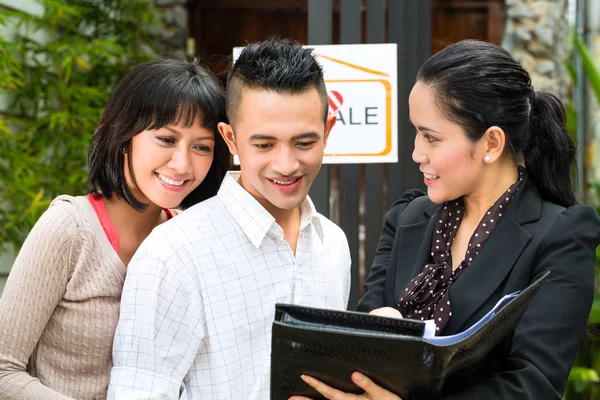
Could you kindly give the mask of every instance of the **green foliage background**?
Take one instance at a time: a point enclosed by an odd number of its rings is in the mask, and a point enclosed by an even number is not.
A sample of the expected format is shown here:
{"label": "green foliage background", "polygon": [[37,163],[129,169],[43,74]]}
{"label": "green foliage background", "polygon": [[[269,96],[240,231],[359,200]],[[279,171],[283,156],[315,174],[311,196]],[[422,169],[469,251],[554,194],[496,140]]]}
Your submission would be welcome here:
{"label": "green foliage background", "polygon": [[[596,252],[596,287],[593,305],[588,321],[588,327],[586,335],[583,341],[574,366],[569,377],[565,394],[562,400],[593,400],[600,399],[600,246]],[[585,76],[600,105],[600,71],[589,51],[581,39],[573,35],[573,51],[579,52],[582,62]],[[577,111],[571,103],[567,107],[567,126],[570,132],[574,133],[577,129],[576,122]],[[600,182],[591,182],[590,187],[592,196],[596,203],[596,209],[600,214]],[[582,78],[577,76],[573,67],[570,63],[567,67],[574,82]]]}
{"label": "green foliage background", "polygon": [[17,11],[0,8],[0,25],[14,25],[16,33],[13,37],[0,37],[0,92],[8,93],[10,102],[6,110],[0,112],[0,252],[8,242],[19,248],[27,234],[53,198],[60,194],[85,194],[87,182],[87,148],[104,106],[112,90],[121,78],[135,65],[158,56],[152,50],[155,39],[153,34],[159,26],[159,19],[151,0],[38,0],[44,7],[44,15],[36,16]]}

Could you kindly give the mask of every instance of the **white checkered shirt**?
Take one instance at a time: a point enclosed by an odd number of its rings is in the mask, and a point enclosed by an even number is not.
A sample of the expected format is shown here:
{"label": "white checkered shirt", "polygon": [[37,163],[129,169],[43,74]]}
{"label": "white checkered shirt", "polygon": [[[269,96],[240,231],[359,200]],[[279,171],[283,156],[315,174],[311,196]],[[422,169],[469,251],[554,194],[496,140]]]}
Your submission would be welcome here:
{"label": "white checkered shirt", "polygon": [[237,183],[240,173],[228,172],[216,196],[191,208],[155,229],[141,245],[129,265],[121,303],[121,312],[114,343],[113,362],[108,399],[269,399],[271,332],[276,303],[289,303],[342,310],[346,308],[350,283],[350,256],[346,236],[340,228],[317,212],[308,197],[301,206],[301,224],[295,257],[285,239],[283,231],[272,216],[246,191]]}

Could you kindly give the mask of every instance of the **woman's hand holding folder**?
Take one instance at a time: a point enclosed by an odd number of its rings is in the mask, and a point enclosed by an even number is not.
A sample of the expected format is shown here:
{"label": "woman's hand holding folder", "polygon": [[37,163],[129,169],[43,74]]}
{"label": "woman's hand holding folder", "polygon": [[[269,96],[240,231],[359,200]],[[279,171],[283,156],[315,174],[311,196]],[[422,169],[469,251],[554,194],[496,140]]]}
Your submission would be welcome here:
{"label": "woman's hand holding folder", "polygon": [[[354,372],[351,376],[352,381],[359,387],[365,391],[365,393],[360,395],[345,393],[339,390],[333,388],[325,384],[314,378],[305,375],[301,376],[302,380],[319,392],[326,398],[330,400],[402,400],[401,398],[374,383],[373,381],[364,375],[357,372]],[[293,396],[288,400],[310,400],[309,398],[300,396]],[[390,307],[385,307],[390,309],[401,315],[398,311]]]}
{"label": "woman's hand holding folder", "polygon": [[381,307],[383,308],[378,308],[371,311],[368,313],[371,314],[381,316],[383,317],[394,318],[402,319],[403,317],[401,313],[396,309],[391,307]]}

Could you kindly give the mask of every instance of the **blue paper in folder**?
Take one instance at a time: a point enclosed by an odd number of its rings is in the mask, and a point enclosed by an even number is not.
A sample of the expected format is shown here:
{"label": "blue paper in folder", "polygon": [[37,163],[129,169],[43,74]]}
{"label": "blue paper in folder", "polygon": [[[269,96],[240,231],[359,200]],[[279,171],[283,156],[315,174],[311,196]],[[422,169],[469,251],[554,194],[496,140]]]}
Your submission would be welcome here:
{"label": "blue paper in folder", "polygon": [[[480,328],[484,323],[488,321],[507,304],[521,292],[517,291],[506,295],[500,299],[492,309],[483,317],[477,322],[465,331],[453,335],[443,336],[435,336],[435,325],[432,330],[426,328],[423,337],[428,342],[439,345],[448,345],[456,343],[469,336]],[[427,320],[425,324],[430,323],[435,324],[434,320]]]}

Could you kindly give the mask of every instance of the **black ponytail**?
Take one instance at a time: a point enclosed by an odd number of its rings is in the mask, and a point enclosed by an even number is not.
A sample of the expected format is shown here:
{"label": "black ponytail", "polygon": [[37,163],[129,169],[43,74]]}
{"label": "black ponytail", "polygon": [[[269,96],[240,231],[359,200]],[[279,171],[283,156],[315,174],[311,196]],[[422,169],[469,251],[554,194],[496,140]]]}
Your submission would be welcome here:
{"label": "black ponytail", "polygon": [[536,184],[542,198],[563,206],[569,206],[576,203],[571,181],[571,167],[575,154],[575,146],[566,129],[565,109],[557,97],[547,92],[536,92],[532,90],[532,111],[530,119],[530,145],[523,150],[528,175]]}
{"label": "black ponytail", "polygon": [[527,174],[536,185],[542,198],[563,206],[574,205],[576,201],[572,186],[571,168],[575,153],[575,147],[565,128],[565,111],[560,101],[551,94],[543,92],[536,93],[531,84],[530,75],[501,47],[490,43],[472,40],[465,40],[449,46],[429,58],[419,70],[417,80],[429,85],[435,92],[438,105],[448,119],[460,125],[473,142],[478,141],[490,126],[498,126],[504,130],[507,140],[506,152],[517,162],[524,158]]}

